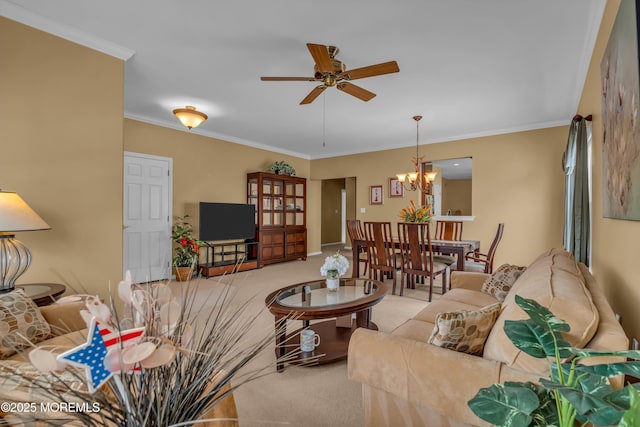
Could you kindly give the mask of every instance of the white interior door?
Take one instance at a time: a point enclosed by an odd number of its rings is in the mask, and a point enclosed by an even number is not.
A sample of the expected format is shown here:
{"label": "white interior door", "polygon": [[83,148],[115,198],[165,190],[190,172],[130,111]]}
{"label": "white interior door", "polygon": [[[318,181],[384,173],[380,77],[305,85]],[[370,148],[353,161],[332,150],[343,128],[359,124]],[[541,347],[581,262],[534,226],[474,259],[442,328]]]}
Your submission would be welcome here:
{"label": "white interior door", "polygon": [[129,270],[135,283],[167,279],[171,276],[171,205],[172,189],[171,185],[172,167],[172,159],[142,154],[125,152],[124,157],[123,240],[123,273]]}

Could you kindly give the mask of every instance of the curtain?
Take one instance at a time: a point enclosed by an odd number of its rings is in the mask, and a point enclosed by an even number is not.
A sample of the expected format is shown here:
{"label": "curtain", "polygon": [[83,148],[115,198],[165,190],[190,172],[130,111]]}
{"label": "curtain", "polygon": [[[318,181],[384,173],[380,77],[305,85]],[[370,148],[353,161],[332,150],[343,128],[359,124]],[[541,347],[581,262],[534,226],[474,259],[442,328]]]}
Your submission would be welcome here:
{"label": "curtain", "polygon": [[565,195],[564,234],[563,243],[565,250],[573,254],[577,261],[582,262],[589,266],[591,235],[591,208],[590,185],[590,156],[591,126],[587,124],[587,120],[577,115],[572,122],[569,134],[566,150],[563,156],[563,166],[566,184]]}

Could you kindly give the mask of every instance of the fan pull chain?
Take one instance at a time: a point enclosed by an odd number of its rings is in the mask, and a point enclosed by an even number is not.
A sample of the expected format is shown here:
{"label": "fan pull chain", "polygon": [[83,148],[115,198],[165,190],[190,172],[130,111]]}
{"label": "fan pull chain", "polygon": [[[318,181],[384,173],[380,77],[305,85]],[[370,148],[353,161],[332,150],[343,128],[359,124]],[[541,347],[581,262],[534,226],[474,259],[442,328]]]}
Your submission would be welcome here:
{"label": "fan pull chain", "polygon": [[325,136],[326,138],[326,93],[323,92],[323,140],[322,144],[323,148],[326,147]]}

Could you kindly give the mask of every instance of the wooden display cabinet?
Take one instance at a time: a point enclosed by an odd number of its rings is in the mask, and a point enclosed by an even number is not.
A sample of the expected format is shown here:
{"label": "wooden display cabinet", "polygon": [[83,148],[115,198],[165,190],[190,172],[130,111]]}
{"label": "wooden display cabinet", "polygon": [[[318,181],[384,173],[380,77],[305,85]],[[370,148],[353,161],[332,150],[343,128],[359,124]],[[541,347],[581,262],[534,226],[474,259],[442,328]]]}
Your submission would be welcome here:
{"label": "wooden display cabinet", "polygon": [[301,177],[282,175],[266,172],[256,172],[247,174],[247,203],[256,206],[256,217],[257,231],[256,240],[260,242],[260,264],[262,265],[298,259],[306,259],[307,254],[306,233],[306,179]]}

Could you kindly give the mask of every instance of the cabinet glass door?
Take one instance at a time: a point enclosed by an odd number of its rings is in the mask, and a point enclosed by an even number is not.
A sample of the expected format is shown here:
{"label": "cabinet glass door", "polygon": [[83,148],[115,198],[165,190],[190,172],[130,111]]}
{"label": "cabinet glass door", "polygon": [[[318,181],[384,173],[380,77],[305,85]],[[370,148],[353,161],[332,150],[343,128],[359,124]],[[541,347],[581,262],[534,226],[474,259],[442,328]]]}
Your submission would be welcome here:
{"label": "cabinet glass door", "polygon": [[258,205],[258,179],[249,179],[247,186],[247,203],[253,205],[254,205],[256,212],[256,216],[255,220],[258,224],[257,218],[259,206]]}

